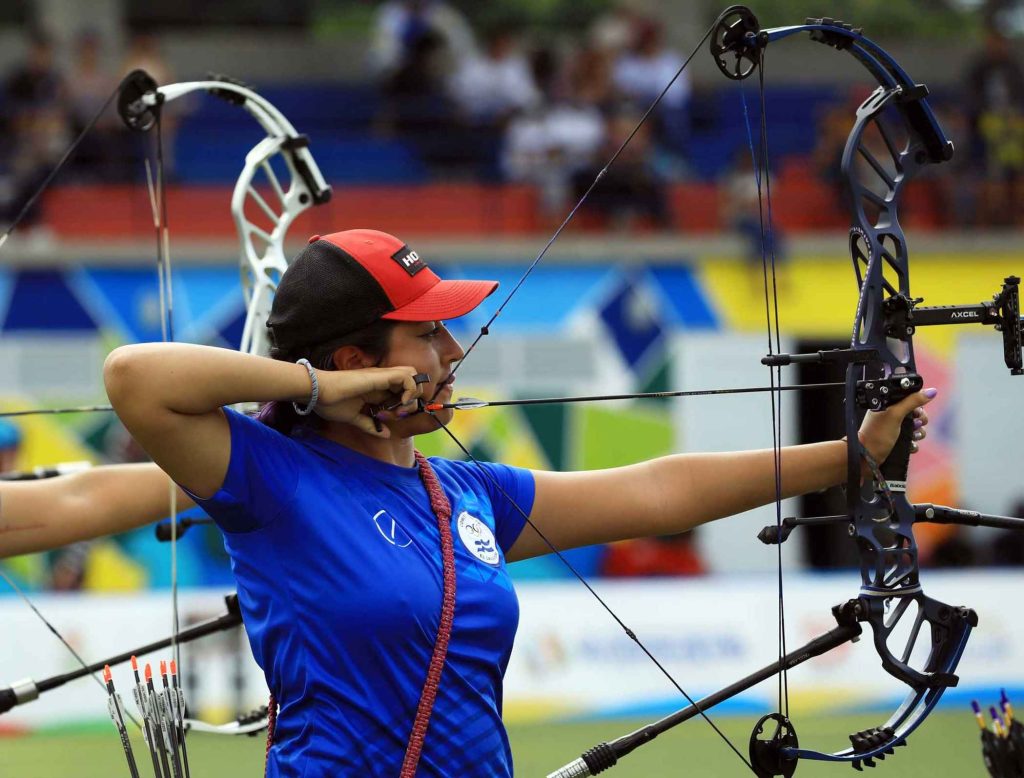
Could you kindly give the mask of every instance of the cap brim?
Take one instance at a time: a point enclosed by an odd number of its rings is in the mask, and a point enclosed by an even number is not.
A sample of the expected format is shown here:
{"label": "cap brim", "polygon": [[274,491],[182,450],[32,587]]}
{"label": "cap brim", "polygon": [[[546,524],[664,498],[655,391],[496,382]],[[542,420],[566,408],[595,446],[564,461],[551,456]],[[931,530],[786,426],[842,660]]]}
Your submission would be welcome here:
{"label": "cap brim", "polygon": [[396,310],[381,316],[385,319],[403,321],[424,321],[453,319],[464,315],[475,309],[483,300],[497,289],[499,282],[491,281],[465,280],[441,280],[418,298]]}

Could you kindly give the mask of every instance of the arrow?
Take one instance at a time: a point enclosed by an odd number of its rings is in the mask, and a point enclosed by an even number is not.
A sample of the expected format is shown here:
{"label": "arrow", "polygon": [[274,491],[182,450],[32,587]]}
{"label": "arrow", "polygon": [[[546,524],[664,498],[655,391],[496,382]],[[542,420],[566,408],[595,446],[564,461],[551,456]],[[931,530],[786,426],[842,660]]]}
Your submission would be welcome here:
{"label": "arrow", "polygon": [[425,405],[425,411],[432,412],[445,409],[468,410],[490,407],[607,401],[635,399],[659,399],[663,398],[726,395],[749,393],[762,393],[778,391],[815,390],[844,387],[844,383],[837,382],[769,387],[759,387],[640,393],[608,395],[560,397],[489,401],[468,397],[462,397],[450,403],[430,403]]}

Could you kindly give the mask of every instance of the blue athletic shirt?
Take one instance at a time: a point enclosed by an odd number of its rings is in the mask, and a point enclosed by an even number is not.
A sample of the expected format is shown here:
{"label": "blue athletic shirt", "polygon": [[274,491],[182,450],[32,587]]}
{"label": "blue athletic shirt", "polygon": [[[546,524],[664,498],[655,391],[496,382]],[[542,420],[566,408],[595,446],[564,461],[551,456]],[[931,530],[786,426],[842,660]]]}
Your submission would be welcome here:
{"label": "blue athletic shirt", "polygon": [[[371,459],[304,429],[288,437],[247,416],[225,409],[231,432],[231,459],[222,488],[210,498],[197,500],[222,529],[238,587],[239,602],[253,654],[281,706],[267,776],[398,776],[437,634],[443,586],[439,529],[418,471]],[[431,463],[451,503],[457,579],[455,615],[448,652],[417,776],[512,776],[512,756],[501,717],[502,683],[518,623],[518,601],[503,558],[526,522],[477,464],[433,458]],[[534,503],[534,480],[530,471],[497,464],[483,465],[528,515]]]}

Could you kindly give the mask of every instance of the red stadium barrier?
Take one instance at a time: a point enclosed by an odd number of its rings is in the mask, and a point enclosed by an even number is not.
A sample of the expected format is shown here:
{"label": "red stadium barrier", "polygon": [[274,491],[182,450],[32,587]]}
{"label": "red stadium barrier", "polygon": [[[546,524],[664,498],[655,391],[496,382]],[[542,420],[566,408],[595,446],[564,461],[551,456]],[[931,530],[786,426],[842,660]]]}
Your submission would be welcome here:
{"label": "red stadium barrier", "polygon": [[[537,191],[525,185],[446,183],[418,185],[338,187],[330,202],[303,215],[293,229],[294,234],[326,232],[348,226],[367,226],[403,234],[458,236],[517,236],[543,233],[561,220],[562,214],[544,214]],[[142,185],[63,186],[49,191],[43,202],[45,223],[62,239],[146,239],[154,232],[148,194]],[[848,220],[835,190],[817,178],[803,165],[787,165],[772,182],[773,217],[780,228],[792,233],[845,228]],[[175,237],[196,240],[233,239],[235,229],[229,212],[230,186],[172,186],[168,188],[169,222]],[[706,234],[727,230],[727,206],[723,207],[724,189],[712,183],[684,183],[669,185],[666,195],[672,229],[685,234]],[[920,183],[907,191],[907,224],[917,229],[934,229],[942,225],[942,199],[937,188]],[[583,207],[572,227],[576,231],[603,231],[608,221]],[[635,226],[642,230],[647,228],[642,221]]]}

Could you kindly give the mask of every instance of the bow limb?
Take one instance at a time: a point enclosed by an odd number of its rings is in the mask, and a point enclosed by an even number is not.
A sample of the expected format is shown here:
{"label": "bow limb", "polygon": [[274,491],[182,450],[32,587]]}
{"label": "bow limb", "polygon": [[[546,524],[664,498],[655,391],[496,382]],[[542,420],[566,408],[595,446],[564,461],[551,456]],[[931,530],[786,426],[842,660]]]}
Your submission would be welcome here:
{"label": "bow limb", "polygon": [[[164,104],[195,92],[206,92],[240,107],[251,115],[267,135],[248,152],[231,197],[231,212],[239,236],[241,282],[246,305],[246,315],[240,351],[266,356],[270,352],[265,325],[278,281],[288,265],[284,244],[287,233],[296,218],[310,207],[328,202],[332,193],[310,151],[308,138],[300,133],[273,104],[245,85],[224,79],[185,82],[158,87],[144,72],[136,71],[120,103],[122,117],[129,126],[144,130],[152,126]],[[282,181],[272,164],[279,159],[288,178]],[[257,179],[263,184],[263,193],[257,187]]]}

